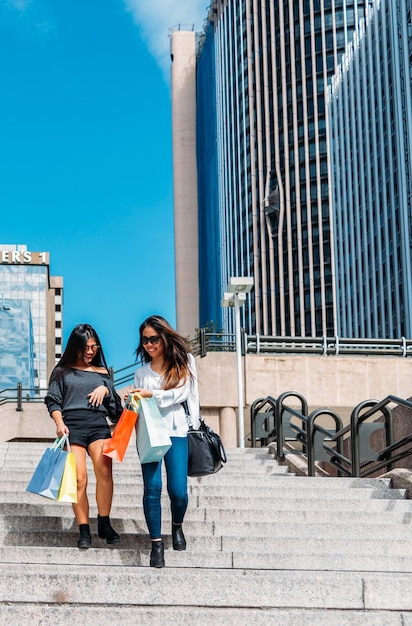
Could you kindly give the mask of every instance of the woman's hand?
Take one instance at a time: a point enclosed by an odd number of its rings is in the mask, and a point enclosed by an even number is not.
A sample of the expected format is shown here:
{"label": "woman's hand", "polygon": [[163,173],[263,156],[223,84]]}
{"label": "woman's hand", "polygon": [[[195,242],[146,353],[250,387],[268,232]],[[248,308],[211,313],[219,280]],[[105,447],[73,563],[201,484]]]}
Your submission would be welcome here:
{"label": "woman's hand", "polygon": [[103,401],[110,393],[107,387],[103,385],[101,385],[96,388],[89,394],[88,395],[89,403],[90,403],[92,407],[98,407]]}
{"label": "woman's hand", "polygon": [[56,435],[60,440],[63,435],[69,435],[69,429],[66,425],[63,420],[62,412],[55,410],[57,411],[53,411],[51,415],[55,422],[56,426]]}
{"label": "woman's hand", "polygon": [[141,397],[145,398],[149,398],[153,396],[153,391],[140,388],[138,388],[129,390],[126,395],[125,393],[124,400],[126,401],[129,395],[130,394],[138,393]]}
{"label": "woman's hand", "polygon": [[135,390],[133,389],[127,389],[129,390],[125,391],[123,398],[124,402],[126,402],[130,394],[134,393]]}
{"label": "woman's hand", "polygon": [[62,421],[62,424],[57,425],[56,431],[56,435],[60,440],[63,436],[64,435],[69,435],[69,429]]}

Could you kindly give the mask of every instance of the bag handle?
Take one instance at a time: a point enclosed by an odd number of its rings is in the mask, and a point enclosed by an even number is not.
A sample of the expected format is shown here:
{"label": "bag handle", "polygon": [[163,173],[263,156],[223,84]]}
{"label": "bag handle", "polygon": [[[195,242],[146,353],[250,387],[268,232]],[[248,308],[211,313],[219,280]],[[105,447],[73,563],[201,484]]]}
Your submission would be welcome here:
{"label": "bag handle", "polygon": [[68,436],[65,434],[60,438],[56,438],[54,442],[50,448],[53,452],[60,448],[62,449],[66,446],[67,447],[67,451],[70,452],[70,444]]}
{"label": "bag handle", "polygon": [[131,410],[136,413],[138,413],[138,401],[142,399],[142,397],[139,393],[135,392],[135,393],[129,395],[125,403],[125,408],[129,410]]}

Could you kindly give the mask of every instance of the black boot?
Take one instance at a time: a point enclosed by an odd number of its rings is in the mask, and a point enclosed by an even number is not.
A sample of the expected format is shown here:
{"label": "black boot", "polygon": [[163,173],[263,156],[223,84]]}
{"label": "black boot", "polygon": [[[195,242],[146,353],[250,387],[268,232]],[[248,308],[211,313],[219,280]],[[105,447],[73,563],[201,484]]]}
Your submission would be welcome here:
{"label": "black boot", "polygon": [[152,541],[152,545],[150,557],[150,567],[161,568],[165,567],[164,552],[164,545],[163,541]]}
{"label": "black boot", "polygon": [[109,516],[102,516],[98,515],[98,534],[100,538],[105,539],[108,544],[114,544],[120,542],[120,537],[118,533],[112,528],[110,521]]}
{"label": "black boot", "polygon": [[80,524],[79,527],[80,535],[78,540],[77,545],[79,549],[87,549],[91,547],[91,540],[90,529],[88,524]]}
{"label": "black boot", "polygon": [[172,535],[173,549],[178,551],[182,551],[186,550],[186,542],[185,537],[182,530],[182,524],[176,524],[172,523]]}

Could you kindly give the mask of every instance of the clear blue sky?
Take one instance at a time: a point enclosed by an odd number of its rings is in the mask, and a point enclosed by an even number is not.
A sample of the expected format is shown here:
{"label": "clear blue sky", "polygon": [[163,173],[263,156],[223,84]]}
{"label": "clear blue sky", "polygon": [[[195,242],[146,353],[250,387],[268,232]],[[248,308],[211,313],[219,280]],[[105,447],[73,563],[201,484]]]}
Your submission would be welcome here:
{"label": "clear blue sky", "polygon": [[168,27],[181,23],[187,25],[193,23],[200,29],[209,2],[197,0],[0,0],[0,244],[26,244],[30,251],[50,251],[51,273],[64,277],[64,341],[75,324],[85,321],[95,326],[101,338],[108,362],[117,369],[133,362],[139,324],[150,313],[162,314],[175,325],[173,225],[173,200]]}

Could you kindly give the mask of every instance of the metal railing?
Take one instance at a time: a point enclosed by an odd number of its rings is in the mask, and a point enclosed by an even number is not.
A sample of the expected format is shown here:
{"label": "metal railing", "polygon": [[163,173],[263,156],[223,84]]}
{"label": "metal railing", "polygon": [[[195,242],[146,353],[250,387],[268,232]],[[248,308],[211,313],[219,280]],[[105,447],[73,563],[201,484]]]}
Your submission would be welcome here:
{"label": "metal railing", "polygon": [[0,391],[0,406],[9,403],[16,403],[16,410],[19,411],[23,410],[22,406],[23,402],[29,402],[34,403],[39,402],[43,402],[47,391],[47,389],[37,388],[27,388],[22,386],[22,383],[19,382],[15,388],[7,388]]}
{"label": "metal railing", "polygon": [[124,386],[133,381],[135,371],[140,364],[136,362],[117,370],[111,372],[112,378],[116,387]]}
{"label": "metal railing", "polygon": [[[412,412],[411,416],[411,433],[394,441],[394,418],[390,403],[412,409],[412,402],[391,395],[380,401],[374,400],[366,400],[357,405],[352,411],[350,423],[345,427],[339,415],[333,410],[326,408],[320,408],[313,411],[308,415],[307,402],[301,394],[292,391],[283,393],[276,399],[271,396],[257,399],[251,406],[251,444],[254,448],[259,441],[261,445],[266,445],[271,441],[276,442],[276,457],[281,460],[285,459],[285,454],[290,451],[290,445],[286,450],[286,444],[293,443],[293,451],[307,461],[307,472],[310,477],[315,475],[317,463],[326,461],[336,468],[338,475],[362,477],[389,471],[394,468],[394,463],[412,455]],[[376,451],[370,444],[370,436],[380,430],[384,430],[385,446]],[[333,428],[327,428],[319,423],[320,417],[333,420]],[[300,404],[300,410],[288,404],[292,398]],[[344,455],[345,442],[348,452]]]}
{"label": "metal railing", "polygon": [[[242,354],[311,354],[327,356],[349,355],[356,356],[392,356],[407,357],[412,356],[412,339],[407,339],[403,337],[396,339],[373,339],[330,337],[325,336],[319,337],[281,337],[258,335],[248,335],[242,330]],[[217,351],[235,351],[236,347],[235,334],[208,332],[204,329],[200,329],[198,335],[190,341],[194,355],[204,357],[208,352]]]}
{"label": "metal railing", "polygon": [[[34,402],[43,403],[47,392],[47,388],[32,387],[34,388],[23,387],[21,382],[18,382],[16,386],[0,390],[0,406],[9,403],[13,403],[17,404],[16,411],[21,411],[23,402]],[[118,370],[109,369],[109,372],[113,380],[116,387],[124,386],[133,381],[135,371],[139,364],[140,363],[134,363]]]}

